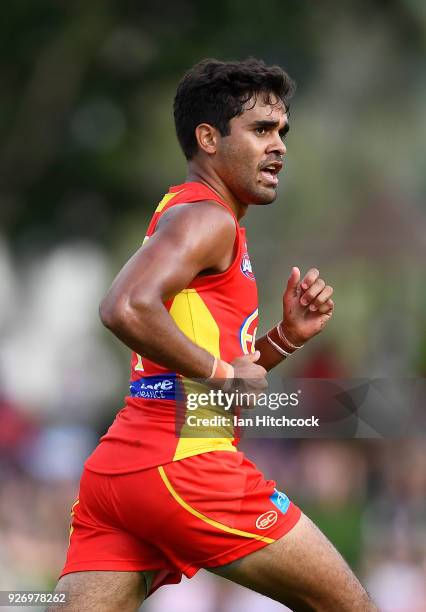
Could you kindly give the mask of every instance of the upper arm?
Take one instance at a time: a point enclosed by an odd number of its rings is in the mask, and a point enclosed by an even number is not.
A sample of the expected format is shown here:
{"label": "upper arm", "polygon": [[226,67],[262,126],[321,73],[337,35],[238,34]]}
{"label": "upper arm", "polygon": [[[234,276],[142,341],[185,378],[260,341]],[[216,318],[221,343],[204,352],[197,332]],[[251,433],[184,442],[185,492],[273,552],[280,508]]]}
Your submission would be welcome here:
{"label": "upper arm", "polygon": [[115,279],[108,296],[116,304],[120,302],[127,306],[133,304],[148,302],[158,298],[162,300],[168,299],[189,285],[192,280],[203,270],[218,267],[228,253],[232,253],[236,234],[235,221],[226,209],[214,202],[205,202],[174,206],[163,214],[154,233],[126,264]]}

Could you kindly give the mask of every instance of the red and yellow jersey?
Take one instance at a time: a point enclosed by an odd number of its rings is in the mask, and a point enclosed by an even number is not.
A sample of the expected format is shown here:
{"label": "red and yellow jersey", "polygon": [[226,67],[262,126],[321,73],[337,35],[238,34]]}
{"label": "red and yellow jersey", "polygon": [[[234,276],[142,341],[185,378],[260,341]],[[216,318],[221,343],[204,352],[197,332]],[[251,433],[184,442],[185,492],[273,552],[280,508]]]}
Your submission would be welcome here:
{"label": "red and yellow jersey", "polygon": [[[186,419],[187,408],[185,397],[195,384],[181,375],[133,352],[131,359],[130,391],[124,407],[117,415],[113,423],[85,464],[89,470],[104,473],[125,473],[160,465],[213,450],[226,450],[235,452],[236,448],[228,428],[219,425],[210,430],[208,437],[195,437],[193,431],[189,431]],[[198,276],[185,288],[164,304],[178,327],[189,339],[215,356],[231,363],[235,358],[254,351],[258,317],[258,300],[256,283],[247,250],[245,229],[240,227],[232,210],[215,192],[201,183],[190,182],[171,188],[158,205],[150,223],[144,243],[154,233],[159,219],[163,213],[174,205],[210,200],[224,206],[233,217],[236,225],[235,256],[230,267],[221,274]],[[205,414],[215,414],[212,406],[206,406]]]}

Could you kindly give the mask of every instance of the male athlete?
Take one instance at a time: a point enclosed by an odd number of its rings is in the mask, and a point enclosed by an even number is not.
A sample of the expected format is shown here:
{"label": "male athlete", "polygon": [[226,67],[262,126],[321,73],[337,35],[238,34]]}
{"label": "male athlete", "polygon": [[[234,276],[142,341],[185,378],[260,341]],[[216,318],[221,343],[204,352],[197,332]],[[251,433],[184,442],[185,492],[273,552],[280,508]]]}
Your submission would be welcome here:
{"label": "male athlete", "polygon": [[146,597],[162,585],[179,582],[183,573],[190,578],[202,567],[301,611],[353,612],[377,610],[348,566],[316,526],[243,455],[219,426],[209,438],[188,436],[185,409],[177,399],[178,389],[187,389],[194,379],[208,380],[218,388],[232,384],[233,379],[245,380],[246,388],[259,392],[266,387],[266,373],[324,328],[333,313],[332,290],[313,267],[302,278],[298,267],[292,269],[283,298],[283,319],[264,336],[256,340],[258,294],[248,255],[244,230],[238,224],[250,205],[267,205],[275,200],[285,152],[284,138],[288,130],[288,101],[294,88],[291,79],[277,66],[268,67],[262,61],[251,59],[240,62],[202,61],[185,74],[177,90],[174,107],[177,136],[189,164],[186,182],[171,188],[156,208],[143,245],[122,269],[102,303],[100,312],[103,323],[132,350],[130,391],[125,405],[84,466],[78,500],[73,504],[68,555],[56,590],[68,592],[68,611],[104,612],[136,611]]}

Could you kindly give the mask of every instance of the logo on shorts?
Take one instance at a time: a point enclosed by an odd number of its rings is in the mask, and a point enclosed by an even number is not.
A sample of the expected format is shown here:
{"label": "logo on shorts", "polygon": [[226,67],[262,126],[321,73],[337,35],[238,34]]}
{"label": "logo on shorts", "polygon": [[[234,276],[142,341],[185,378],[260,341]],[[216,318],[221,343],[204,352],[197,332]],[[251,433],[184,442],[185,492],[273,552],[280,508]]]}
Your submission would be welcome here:
{"label": "logo on shorts", "polygon": [[254,282],[255,278],[253,271],[252,272],[252,267],[249,256],[247,251],[245,251],[242,257],[240,268],[243,274],[248,278]]}
{"label": "logo on shorts", "polygon": [[273,495],[269,498],[272,503],[284,514],[288,511],[290,505],[290,501],[287,495],[275,489]]}
{"label": "logo on shorts", "polygon": [[256,523],[256,528],[261,530],[269,528],[277,522],[278,516],[277,511],[271,510],[264,513],[257,518]]}

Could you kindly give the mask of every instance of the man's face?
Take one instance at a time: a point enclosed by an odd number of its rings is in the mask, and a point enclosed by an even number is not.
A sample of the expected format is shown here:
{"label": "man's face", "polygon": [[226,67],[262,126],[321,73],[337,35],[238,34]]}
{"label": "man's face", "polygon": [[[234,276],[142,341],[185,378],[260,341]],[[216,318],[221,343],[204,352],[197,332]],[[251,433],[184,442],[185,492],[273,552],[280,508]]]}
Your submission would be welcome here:
{"label": "man's face", "polygon": [[271,104],[265,102],[266,95],[262,92],[257,97],[256,102],[253,106],[254,99],[249,100],[242,114],[230,120],[230,134],[224,137],[219,136],[214,163],[216,172],[239,201],[244,204],[269,204],[275,200],[279,181],[278,174],[282,167],[282,158],[287,151],[282,139],[288,130],[287,115],[283,103],[272,95]]}

